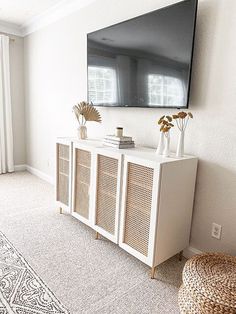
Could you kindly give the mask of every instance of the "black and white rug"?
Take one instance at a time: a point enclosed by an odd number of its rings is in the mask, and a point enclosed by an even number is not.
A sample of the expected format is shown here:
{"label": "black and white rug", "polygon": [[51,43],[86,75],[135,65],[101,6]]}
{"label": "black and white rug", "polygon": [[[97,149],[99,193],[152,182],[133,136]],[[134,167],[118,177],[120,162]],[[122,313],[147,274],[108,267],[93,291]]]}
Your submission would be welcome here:
{"label": "black and white rug", "polygon": [[49,289],[37,275],[24,259],[13,246],[4,235],[0,231],[0,314],[70,314]]}

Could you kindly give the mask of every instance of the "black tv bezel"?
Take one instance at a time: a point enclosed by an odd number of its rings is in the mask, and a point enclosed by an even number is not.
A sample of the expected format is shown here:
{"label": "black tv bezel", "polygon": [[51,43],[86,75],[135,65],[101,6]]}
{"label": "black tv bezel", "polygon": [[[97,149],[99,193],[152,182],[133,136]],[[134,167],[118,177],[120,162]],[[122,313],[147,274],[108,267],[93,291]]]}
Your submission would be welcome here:
{"label": "black tv bezel", "polygon": [[[189,107],[190,98],[191,86],[192,75],[193,59],[195,42],[196,28],[197,17],[198,5],[198,0],[194,0],[195,2],[194,22],[193,25],[193,37],[191,51],[191,57],[189,73],[188,78],[188,84],[187,101],[186,106],[180,106],[182,107],[176,106],[141,106],[133,105],[135,106],[123,105],[124,106],[119,105],[103,104],[95,105],[93,106],[100,107],[121,108],[150,108],[165,109],[163,108],[172,109],[188,109]],[[101,30],[102,30],[130,21],[137,19],[141,17],[157,11],[159,11],[178,5],[178,4],[191,1],[192,0],[183,0],[185,1],[180,1],[176,3],[154,10],[148,12],[126,20],[113,24],[110,25],[94,31],[87,33],[87,87],[87,101],[89,100],[88,93],[88,36]]]}

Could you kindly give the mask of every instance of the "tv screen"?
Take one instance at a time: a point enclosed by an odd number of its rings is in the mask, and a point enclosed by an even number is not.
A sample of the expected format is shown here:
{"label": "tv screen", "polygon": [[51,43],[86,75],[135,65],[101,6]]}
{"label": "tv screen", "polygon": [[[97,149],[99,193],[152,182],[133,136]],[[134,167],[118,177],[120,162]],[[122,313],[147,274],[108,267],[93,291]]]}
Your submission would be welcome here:
{"label": "tv screen", "polygon": [[95,106],[130,107],[144,107],[187,108],[189,100],[190,82],[195,27],[197,7],[197,0],[186,0],[115,25],[87,34],[88,89],[88,101],[93,103]]}

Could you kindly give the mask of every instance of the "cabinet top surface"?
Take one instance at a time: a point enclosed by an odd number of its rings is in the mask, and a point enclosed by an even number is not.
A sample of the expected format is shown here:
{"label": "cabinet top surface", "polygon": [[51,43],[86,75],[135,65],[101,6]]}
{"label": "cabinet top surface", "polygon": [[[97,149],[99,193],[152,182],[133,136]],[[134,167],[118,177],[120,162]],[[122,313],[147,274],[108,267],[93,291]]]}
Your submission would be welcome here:
{"label": "cabinet top surface", "polygon": [[156,150],[152,148],[147,147],[137,146],[135,148],[125,149],[119,149],[103,145],[102,140],[103,139],[92,139],[80,140],[76,138],[70,138],[67,137],[63,138],[58,138],[59,143],[61,141],[60,140],[71,142],[76,145],[79,146],[87,147],[96,149],[99,152],[110,152],[137,158],[144,159],[160,163],[165,163],[172,162],[180,160],[194,159],[198,159],[194,156],[188,155],[187,154],[182,157],[179,158],[175,156],[175,153],[171,153],[169,157],[167,157],[161,156],[156,154]]}

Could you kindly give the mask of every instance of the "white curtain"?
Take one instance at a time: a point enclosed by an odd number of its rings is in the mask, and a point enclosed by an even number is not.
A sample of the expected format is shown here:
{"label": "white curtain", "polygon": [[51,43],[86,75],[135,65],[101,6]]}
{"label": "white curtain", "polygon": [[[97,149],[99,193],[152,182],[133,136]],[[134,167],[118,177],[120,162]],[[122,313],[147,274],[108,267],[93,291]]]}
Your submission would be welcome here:
{"label": "white curtain", "polygon": [[9,37],[4,35],[0,35],[0,174],[8,172],[14,172],[13,151],[13,143],[12,120],[11,102],[10,81],[10,75],[9,52]]}

